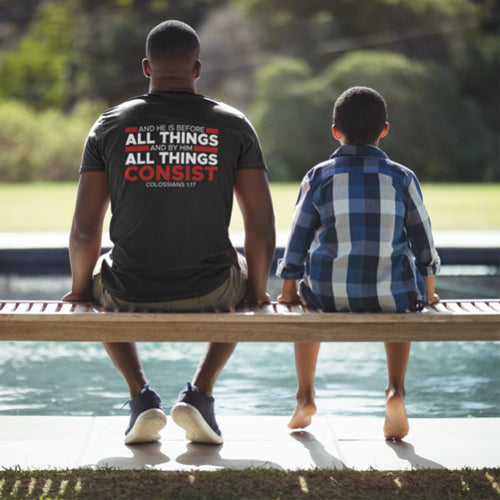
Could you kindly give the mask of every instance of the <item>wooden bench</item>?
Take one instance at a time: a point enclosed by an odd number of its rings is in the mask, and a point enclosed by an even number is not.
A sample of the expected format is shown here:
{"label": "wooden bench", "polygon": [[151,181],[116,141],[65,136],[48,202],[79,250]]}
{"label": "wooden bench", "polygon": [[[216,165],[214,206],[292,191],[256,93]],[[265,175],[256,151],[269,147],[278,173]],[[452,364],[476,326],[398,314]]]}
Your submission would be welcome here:
{"label": "wooden bench", "polygon": [[117,312],[107,311],[94,304],[53,301],[0,301],[0,340],[11,341],[160,342],[275,342],[320,341],[324,342],[403,341],[500,341],[500,299],[482,300],[443,301],[418,313],[327,313],[311,311],[301,306],[290,306],[274,303],[258,308],[244,308],[228,313],[169,313],[147,312]]}

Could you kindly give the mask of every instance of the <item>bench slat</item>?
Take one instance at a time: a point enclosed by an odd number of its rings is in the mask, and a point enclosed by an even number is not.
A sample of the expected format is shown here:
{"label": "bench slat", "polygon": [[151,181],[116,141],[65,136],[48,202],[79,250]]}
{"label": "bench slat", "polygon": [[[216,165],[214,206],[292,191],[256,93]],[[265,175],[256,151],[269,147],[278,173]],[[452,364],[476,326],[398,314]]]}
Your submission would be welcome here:
{"label": "bench slat", "polygon": [[489,305],[492,309],[498,313],[500,313],[500,301],[489,301]]}
{"label": "bench slat", "polygon": [[0,340],[69,341],[124,342],[132,341],[231,342],[256,341],[298,342],[313,341],[353,341],[469,341],[473,340],[500,341],[500,299],[486,301],[444,301],[426,308],[422,313],[324,313],[308,310],[299,305],[269,304],[262,307],[245,308],[229,313],[201,313],[115,312],[105,311],[95,304],[69,303],[54,301],[0,301]]}

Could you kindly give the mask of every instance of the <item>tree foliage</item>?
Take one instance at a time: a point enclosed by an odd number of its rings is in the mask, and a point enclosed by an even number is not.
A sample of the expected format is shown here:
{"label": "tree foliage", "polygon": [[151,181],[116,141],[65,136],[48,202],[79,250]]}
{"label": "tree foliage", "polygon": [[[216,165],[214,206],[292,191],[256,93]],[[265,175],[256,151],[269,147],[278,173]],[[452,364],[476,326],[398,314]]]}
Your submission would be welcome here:
{"label": "tree foliage", "polygon": [[66,2],[55,2],[48,4],[42,4],[39,8],[29,31],[20,41],[16,51],[4,54],[0,71],[0,95],[23,100],[36,107],[58,106],[65,101],[68,91],[67,85],[69,65],[74,49],[74,40],[72,31],[68,29],[67,22],[75,14],[72,10],[71,4]]}
{"label": "tree foliage", "polygon": [[4,101],[0,106],[0,163],[0,182],[26,182],[43,180],[60,181],[73,181],[77,179],[80,159],[85,138],[95,118],[102,108],[103,103],[90,103],[81,101],[69,112],[63,114],[53,107],[42,110],[36,110],[21,101]]}
{"label": "tree foliage", "polygon": [[[330,134],[332,102],[349,85],[371,85],[383,93],[389,105],[391,132],[381,145],[396,159],[415,169],[423,180],[499,181],[499,18],[497,0],[335,0],[187,0],[183,2],[163,0],[0,0],[0,112],[10,122],[0,133],[0,178],[24,178],[16,174],[6,174],[6,165],[13,169],[17,158],[22,158],[30,178],[60,178],[69,168],[53,169],[30,156],[22,149],[44,131],[37,128],[37,122],[57,123],[61,144],[83,143],[85,134],[72,128],[78,120],[74,110],[88,108],[85,102],[98,101],[103,108],[148,90],[140,67],[146,33],[162,19],[178,18],[194,26],[202,36],[203,70],[200,91],[246,109],[254,121],[263,144],[272,180],[298,180],[312,164],[325,159],[336,146]],[[50,162],[57,163],[58,142],[53,138],[48,142],[54,149]],[[29,125],[22,126],[20,116],[29,119]]]}
{"label": "tree foliage", "polygon": [[380,144],[394,160],[407,164],[418,176],[429,181],[491,181],[496,179],[497,139],[481,118],[478,108],[471,102],[461,96],[457,82],[449,72],[435,63],[413,61],[403,55],[390,52],[358,51],[343,56],[316,76],[301,60],[281,58],[260,69],[257,74],[257,99],[251,115],[255,125],[260,132],[271,166],[271,177],[276,180],[298,179],[316,163],[326,159],[338,145],[333,139],[331,132],[333,102],[344,89],[358,85],[373,87],[386,97],[389,111],[390,133]]}
{"label": "tree foliage", "polygon": [[[268,47],[294,57],[293,61],[278,57],[257,71],[257,97],[252,108],[252,116],[261,135],[271,167],[270,176],[278,180],[296,179],[316,162],[327,158],[336,145],[330,134],[332,105],[337,96],[348,87],[358,85],[373,86],[387,98],[392,132],[381,144],[393,158],[407,164],[425,181],[499,181],[499,137],[498,14],[494,3],[485,1],[449,0],[415,2],[411,0],[377,0],[365,2],[313,0],[300,6],[283,0],[252,0],[244,3],[250,14],[260,16],[264,43]],[[310,63],[296,72],[298,61]]]}

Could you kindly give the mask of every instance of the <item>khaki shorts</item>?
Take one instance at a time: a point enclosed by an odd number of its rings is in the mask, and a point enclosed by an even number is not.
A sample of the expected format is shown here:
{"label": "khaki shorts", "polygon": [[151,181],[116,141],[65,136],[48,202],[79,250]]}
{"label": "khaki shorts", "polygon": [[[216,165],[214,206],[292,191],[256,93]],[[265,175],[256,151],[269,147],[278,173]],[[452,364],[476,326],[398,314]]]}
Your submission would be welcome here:
{"label": "khaki shorts", "polygon": [[[243,300],[246,293],[248,272],[245,257],[238,253],[238,265],[232,265],[229,278],[219,287],[203,296],[184,299],[165,301],[160,302],[140,303],[131,302],[114,297],[106,291],[102,283],[100,271],[101,260],[96,267],[97,271],[93,278],[93,294],[94,300],[106,308],[117,311],[151,311],[174,312],[229,311],[233,309]],[[101,257],[109,259],[109,255]]]}

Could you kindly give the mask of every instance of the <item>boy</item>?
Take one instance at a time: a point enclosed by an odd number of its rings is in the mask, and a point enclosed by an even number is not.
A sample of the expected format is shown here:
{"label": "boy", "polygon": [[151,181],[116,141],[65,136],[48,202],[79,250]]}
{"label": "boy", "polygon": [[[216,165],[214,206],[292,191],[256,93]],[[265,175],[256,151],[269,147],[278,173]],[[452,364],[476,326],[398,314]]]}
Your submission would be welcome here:
{"label": "boy", "polygon": [[[369,312],[384,311],[417,311],[439,299],[434,290],[434,275],[438,272],[440,261],[433,242],[430,221],[423,203],[418,181],[413,172],[401,165],[392,162],[378,146],[379,140],[387,135],[389,129],[385,100],[375,90],[365,87],[354,87],[345,91],[334,105],[332,133],[341,145],[329,159],[310,170],[303,179],[293,217],[288,244],[276,274],[284,280],[279,301],[289,303],[302,301],[309,307],[331,312],[342,311]],[[388,371],[384,433],[386,439],[400,440],[409,433],[409,425],[404,406],[405,391],[404,384],[411,343],[385,343]],[[295,356],[298,382],[297,405],[289,425],[292,429],[307,427],[316,411],[314,397],[314,378],[320,343],[295,343]]]}

